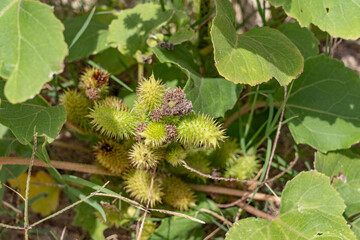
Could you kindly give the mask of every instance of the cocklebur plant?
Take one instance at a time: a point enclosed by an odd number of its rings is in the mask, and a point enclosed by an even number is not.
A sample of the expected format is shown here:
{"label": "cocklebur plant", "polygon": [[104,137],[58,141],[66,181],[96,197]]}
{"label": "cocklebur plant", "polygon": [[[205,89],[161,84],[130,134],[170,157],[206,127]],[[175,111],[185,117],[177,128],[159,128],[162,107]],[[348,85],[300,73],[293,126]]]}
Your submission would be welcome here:
{"label": "cocklebur plant", "polygon": [[[124,176],[124,180],[125,188],[129,195],[135,199],[145,204],[149,197],[149,193],[151,185],[151,180],[152,176],[148,171],[139,169],[132,169]],[[153,183],[151,195],[150,200],[150,206],[154,206],[157,203],[161,203],[161,199],[163,195],[161,184],[161,179],[155,178]]]}
{"label": "cocklebur plant", "polygon": [[228,164],[228,166],[226,169],[225,173],[225,177],[234,177],[240,179],[249,179],[255,176],[258,171],[259,171],[260,165],[258,161],[255,156],[252,156],[247,155],[243,156],[238,156],[232,163]]}
{"label": "cocklebur plant", "polygon": [[117,139],[128,139],[132,137],[134,132],[136,128],[137,120],[137,116],[132,113],[122,102],[120,99],[113,97],[109,97],[105,99],[97,102],[96,101],[88,117],[92,119],[91,123],[97,131],[107,137]]}
{"label": "cocklebur plant", "polygon": [[98,162],[104,167],[108,169],[111,173],[118,175],[119,175],[125,172],[129,167],[130,166],[128,158],[128,149],[127,149],[125,144],[122,144],[113,140],[103,140],[95,146],[95,157]]}
{"label": "cocklebur plant", "polygon": [[80,78],[80,81],[79,88],[83,90],[88,98],[92,100],[95,100],[104,97],[108,94],[107,88],[107,84],[109,80],[109,75],[105,72],[100,69],[98,69],[91,67],[93,68],[86,68],[84,72]]}
{"label": "cocklebur plant", "polygon": [[67,119],[72,123],[78,127],[85,132],[89,132],[91,129],[90,123],[90,119],[86,117],[90,112],[90,108],[91,108],[93,104],[92,103],[84,94],[76,90],[66,90],[62,98],[62,101],[64,106],[67,113]]}
{"label": "cocklebur plant", "polygon": [[162,182],[164,195],[163,197],[164,203],[165,203],[181,211],[187,211],[191,206],[195,206],[195,199],[193,191],[190,189],[188,185],[179,178],[174,176],[168,176],[162,178]]}
{"label": "cocklebur plant", "polygon": [[[181,166],[185,163],[191,168],[206,174],[210,174],[212,165],[211,160],[212,155],[222,156],[226,158],[225,162],[235,162],[235,155],[239,153],[233,141],[226,141],[225,130],[211,117],[201,113],[197,113],[192,110],[192,102],[187,99],[183,89],[178,87],[174,89],[166,89],[163,83],[152,76],[148,79],[143,79],[137,89],[137,97],[131,110],[117,97],[96,98],[91,100],[93,105],[86,117],[93,127],[93,131],[102,139],[95,148],[95,157],[98,162],[112,173],[124,179],[123,183],[127,193],[136,200],[145,204],[149,196],[151,177],[150,170],[156,168],[161,164],[159,171],[160,177],[156,173],[150,201],[151,206],[163,203],[175,209],[185,211],[194,206],[195,202],[194,192],[182,181],[175,176],[168,177],[169,171],[176,175],[186,174],[192,179],[198,179],[206,183],[206,178]],[[88,89],[97,87],[98,79],[105,76],[92,69],[88,69],[82,77],[82,86]],[[218,147],[224,145],[224,152]],[[106,89],[105,83],[99,87]]]}

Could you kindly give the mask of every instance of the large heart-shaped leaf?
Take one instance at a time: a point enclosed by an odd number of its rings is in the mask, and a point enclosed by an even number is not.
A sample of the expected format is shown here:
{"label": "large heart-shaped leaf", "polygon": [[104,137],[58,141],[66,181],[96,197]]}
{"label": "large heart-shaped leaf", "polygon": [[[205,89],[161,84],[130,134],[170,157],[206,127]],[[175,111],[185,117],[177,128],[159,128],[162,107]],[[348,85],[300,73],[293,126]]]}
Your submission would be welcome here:
{"label": "large heart-shaped leaf", "polygon": [[336,191],[330,184],[330,179],[326,176],[315,171],[303,172],[296,176],[293,180],[289,181],[285,187],[282,195],[280,213],[274,220],[270,221],[257,218],[248,218],[238,221],[234,225],[229,231],[226,238],[228,240],[256,240],[260,239],[267,240],[292,239],[313,239],[317,238],[322,239],[356,239],[353,233],[342,216],[345,206],[342,199]]}
{"label": "large heart-shaped leaf", "polygon": [[111,24],[109,28],[110,33],[108,38],[108,42],[113,45],[120,49],[122,53],[126,53],[130,55],[135,55],[136,51],[139,50],[143,53],[145,53],[147,48],[146,41],[152,31],[157,28],[166,23],[171,17],[173,13],[172,10],[162,11],[161,6],[157,4],[147,3],[149,4],[139,4],[132,9],[123,10],[119,15],[118,19],[115,19]]}
{"label": "large heart-shaped leaf", "polygon": [[281,85],[286,85],[299,74],[303,71],[303,57],[295,45],[285,36],[277,30],[265,27],[259,28],[255,28],[239,36],[236,32],[235,23],[235,13],[231,3],[227,0],[215,0],[216,6],[216,13],[211,30],[211,37],[214,47],[214,54],[216,67],[221,75],[232,82],[254,85],[270,80],[274,76]]}
{"label": "large heart-shaped leaf", "polygon": [[62,126],[66,120],[66,112],[64,106],[61,105],[57,106],[49,106],[46,101],[39,96],[36,97],[23,103],[16,104],[12,104],[5,98],[3,93],[4,85],[4,81],[0,81],[0,123],[9,128],[21,143],[25,144],[33,140],[35,132],[37,132],[39,136],[45,136],[49,142],[53,141],[60,131]]}
{"label": "large heart-shaped leaf", "polygon": [[185,47],[178,45],[171,51],[166,49],[157,47],[153,48],[153,51],[161,62],[169,62],[174,64],[181,68],[188,76],[189,79],[184,89],[187,99],[192,100],[194,111],[205,113],[214,117],[223,117],[225,112],[233,107],[237,100],[238,95],[241,91],[242,87],[230,82],[229,82],[222,78],[207,78],[200,75],[197,65],[193,62],[193,57]]}
{"label": "large heart-shaped leaf", "polygon": [[315,1],[303,0],[269,0],[269,2],[277,6],[281,5],[287,14],[292,17],[297,19],[302,26],[307,26],[312,23],[318,26],[321,30],[329,32],[331,36],[349,39],[357,39],[360,35],[360,0],[325,0],[327,1],[319,0]]}
{"label": "large heart-shaped leaf", "polygon": [[343,62],[322,55],[306,60],[303,74],[294,83],[291,94],[286,106],[286,118],[295,118],[289,122],[290,130],[296,142],[308,144],[313,147],[323,152],[340,149],[348,148],[352,145],[360,141],[360,80],[359,75],[352,70],[344,66]]}
{"label": "large heart-shaped leaf", "polygon": [[289,22],[279,26],[278,30],[280,31],[292,41],[300,51],[304,58],[305,59],[309,58],[309,57],[318,55],[319,51],[319,41],[309,29],[300,27],[298,23],[297,22],[291,23],[293,22]]}
{"label": "large heart-shaped leaf", "polygon": [[346,206],[345,215],[347,217],[353,216],[355,214],[360,213],[360,156],[354,153],[349,150],[344,151],[332,152],[325,154],[318,152],[316,153],[315,162],[316,170],[323,173],[333,179],[333,186],[340,194],[340,195],[345,201]]}
{"label": "large heart-shaped leaf", "polygon": [[43,85],[52,78],[53,74],[61,72],[63,68],[63,61],[67,53],[67,47],[62,33],[63,27],[60,21],[56,19],[52,11],[51,7],[37,1],[23,0],[0,0],[0,76],[8,80],[5,87],[5,94],[9,101],[13,103],[23,102],[38,93]]}
{"label": "large heart-shaped leaf", "polygon": [[[70,61],[89,56],[97,53],[107,48],[108,48],[107,42],[107,38],[109,34],[108,26],[115,15],[111,14],[102,14],[101,12],[97,12],[91,20],[83,33],[73,46],[69,50],[69,54],[67,58]],[[64,33],[65,39],[69,47],[76,35],[83,26],[88,16],[81,16],[79,17],[71,18],[64,21],[65,29]]]}

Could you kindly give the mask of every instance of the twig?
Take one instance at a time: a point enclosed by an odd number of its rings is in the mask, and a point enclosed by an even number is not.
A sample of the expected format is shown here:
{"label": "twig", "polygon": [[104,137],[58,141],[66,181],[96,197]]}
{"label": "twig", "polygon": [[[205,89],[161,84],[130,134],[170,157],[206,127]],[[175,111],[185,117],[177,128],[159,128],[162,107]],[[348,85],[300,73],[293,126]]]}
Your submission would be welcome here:
{"label": "twig", "polygon": [[66,225],[63,229],[62,233],[60,237],[60,240],[64,240],[66,229]]}
{"label": "twig", "polygon": [[[108,171],[104,168],[97,166],[86,164],[67,162],[52,160],[51,161],[52,165],[56,168],[59,169],[68,170],[87,173],[97,174],[102,175],[106,175],[115,176],[115,174],[113,174]],[[0,164],[3,165],[29,165],[31,159],[27,158],[7,157],[0,157]],[[39,159],[34,159],[33,166],[46,167],[52,168],[51,167],[51,166]]]}
{"label": "twig", "polygon": [[293,167],[297,162],[299,158],[299,156],[297,152],[295,152],[295,157],[294,159],[285,170],[278,174],[266,181],[267,182],[272,182],[281,177],[282,176],[291,169],[293,168]]}
{"label": "twig", "polygon": [[4,206],[9,208],[19,214],[22,214],[22,212],[18,209],[9,203],[5,201],[2,201],[2,203]]}
{"label": "twig", "polygon": [[16,194],[22,199],[23,199],[24,202],[25,200],[25,198],[18,192],[16,190],[5,184],[3,184],[3,185],[12,191]]}
{"label": "twig", "polygon": [[144,206],[141,204],[135,201],[125,197],[121,196],[114,195],[110,194],[102,193],[97,193],[94,195],[99,196],[103,196],[117,198],[128,202],[131,203],[137,207],[143,210],[145,210],[145,206]]}
{"label": "twig", "polygon": [[42,219],[36,222],[29,226],[29,228],[32,228],[37,225],[60,214],[83,202],[90,198],[94,196],[98,193],[102,191],[106,186],[107,184],[108,186],[109,181],[104,184],[104,185],[94,192],[84,198],[79,200],[72,204],[66,207],[61,210],[50,215],[45,218]]}
{"label": "twig", "polygon": [[25,240],[29,239],[28,238],[28,204],[29,192],[31,173],[33,164],[37,147],[37,132],[35,132],[34,137],[34,145],[32,154],[28,170],[28,174],[26,184],[25,194],[25,198],[24,217],[24,222],[25,236]]}
{"label": "twig", "polygon": [[195,217],[197,217],[199,212],[204,212],[209,214],[217,218],[226,224],[232,227],[233,225],[230,221],[223,217],[218,214],[217,213],[210,210],[208,209],[202,208],[200,209],[196,212]]}
{"label": "twig", "polygon": [[173,215],[183,217],[196,222],[203,224],[205,224],[205,222],[199,219],[189,216],[188,215],[177,212],[169,211],[170,210],[158,209],[153,209],[151,208],[147,210],[152,211],[154,211],[164,213],[171,215]]}
{"label": "twig", "polygon": [[258,217],[260,217],[264,219],[269,219],[271,220],[277,218],[274,216],[270,215],[255,208],[249,205],[247,205],[244,203],[241,202],[237,204],[238,206],[242,208],[249,213],[254,215]]}
{"label": "twig", "polygon": [[136,240],[140,240],[141,238],[142,233],[145,222],[146,216],[148,212],[149,206],[151,201],[151,197],[153,188],[154,181],[156,170],[156,166],[153,171],[151,180],[149,192],[148,196],[148,200],[146,206],[145,211],[143,215],[142,221],[140,227]]}
{"label": "twig", "polygon": [[214,236],[220,229],[221,231],[221,228],[217,227],[219,228],[217,228],[203,239],[203,240],[207,240]]}
{"label": "twig", "polygon": [[284,98],[283,106],[281,112],[277,130],[274,142],[271,153],[269,161],[266,172],[265,176],[264,181],[266,181],[268,177],[271,165],[275,152],[279,138],[280,134],[281,126],[282,126],[282,122],[285,110],[285,106],[287,95],[287,86],[284,86]]}
{"label": "twig", "polygon": [[239,208],[236,216],[234,222],[237,222],[238,221],[243,210],[243,208]]}
{"label": "twig", "polygon": [[251,193],[248,194],[248,195],[238,199],[235,201],[230,203],[222,204],[218,204],[216,205],[220,208],[228,208],[238,205],[238,203],[242,202],[246,199],[244,198],[250,197]]}
{"label": "twig", "polygon": [[0,223],[0,227],[11,229],[20,230],[24,230],[24,227],[20,227],[8,225],[6,224]]}
{"label": "twig", "polygon": [[203,173],[191,167],[184,161],[183,161],[182,165],[187,169],[192,172],[194,172],[201,176],[211,179],[215,180],[224,181],[230,181],[243,182],[247,183],[248,182],[254,182],[261,183],[261,181],[254,180],[250,180],[234,178],[217,177],[211,176],[213,175]]}
{"label": "twig", "polygon": [[[193,190],[205,192],[221,194],[236,196],[240,197],[252,195],[252,192],[243,191],[241,190],[233,189],[211,185],[205,185],[189,184],[189,187],[193,189]],[[271,195],[269,195],[261,193],[256,193],[254,197],[255,200],[268,201],[278,202],[278,199]]]}

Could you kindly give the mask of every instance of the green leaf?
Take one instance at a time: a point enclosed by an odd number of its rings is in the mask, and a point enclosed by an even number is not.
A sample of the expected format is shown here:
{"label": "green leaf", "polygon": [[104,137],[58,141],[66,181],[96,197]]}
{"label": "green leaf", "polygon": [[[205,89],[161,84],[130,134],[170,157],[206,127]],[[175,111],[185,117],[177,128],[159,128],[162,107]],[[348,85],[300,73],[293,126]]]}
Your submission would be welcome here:
{"label": "green leaf", "polygon": [[228,80],[237,83],[256,85],[268,81],[274,76],[281,85],[287,85],[293,79],[303,71],[303,58],[296,46],[285,36],[277,30],[266,27],[259,28],[255,28],[239,36],[236,32],[235,23],[235,13],[231,3],[225,0],[216,0],[216,13],[211,30],[211,37],[214,47],[214,56],[216,66],[220,74]]}
{"label": "green leaf", "polygon": [[179,45],[174,47],[174,50],[169,50],[157,47],[153,48],[153,51],[161,62],[169,62],[174,64],[181,68],[184,73],[187,74],[189,79],[184,89],[187,99],[191,100],[193,104],[193,108],[195,111],[204,113],[216,117],[224,116],[225,112],[233,107],[237,100],[238,96],[241,91],[242,87],[230,82],[226,81],[222,78],[207,78],[200,75],[197,65],[193,62],[193,57],[184,46]]}
{"label": "green leaf", "polygon": [[281,32],[291,40],[296,46],[300,51],[305,60],[306,59],[312,56],[315,56],[319,54],[319,41],[309,29],[300,27],[300,25],[296,22],[292,23],[288,22],[279,26],[278,30]]}
{"label": "green leaf", "polygon": [[[83,33],[69,51],[69,54],[67,58],[70,62],[80,58],[87,57],[93,54],[97,54],[110,46],[107,45],[107,38],[109,34],[108,27],[110,23],[114,18],[114,14],[101,14],[101,12],[96,13],[102,15],[96,15],[92,18],[87,27]],[[84,16],[78,17],[68,19],[64,21],[65,29],[64,34],[65,40],[69,46],[73,40],[86,21],[88,16]]]}
{"label": "green leaf", "polygon": [[183,42],[191,40],[193,38],[194,32],[192,29],[184,29],[174,33],[169,39],[169,43],[175,44],[173,45],[179,44]]}
{"label": "green leaf", "polygon": [[[190,239],[192,236],[192,232],[197,229],[202,227],[203,225],[190,220],[183,217],[176,216],[172,216],[164,219],[154,233],[151,235],[150,240],[179,240]],[[200,213],[196,216],[196,212],[202,208],[210,210],[215,212],[219,212],[219,209],[214,202],[208,199],[205,200],[203,199],[194,210],[184,213],[197,218],[208,223],[212,223],[215,218],[205,213]],[[199,239],[198,237],[194,239]]]}
{"label": "green leaf", "polygon": [[147,49],[146,41],[151,32],[164,24],[171,18],[173,11],[169,10],[165,11],[162,11],[161,6],[157,4],[148,3],[146,4],[139,4],[132,9],[127,9],[120,12],[119,17],[112,22],[109,28],[110,33],[108,38],[108,42],[113,45],[114,45],[120,49],[122,53],[126,53],[130,55],[134,56],[137,50],[139,50],[143,53],[145,53]]}
{"label": "green leaf", "polygon": [[126,70],[130,70],[131,66],[135,65],[136,61],[131,57],[130,56],[121,54],[117,49],[113,48],[109,48],[94,56],[94,61],[109,72],[115,75],[117,75],[121,73]]}
{"label": "green leaf", "polygon": [[360,240],[360,218],[359,218],[350,224],[353,226],[351,228],[352,230],[355,234],[358,240],[359,238]]}
{"label": "green leaf", "polygon": [[257,218],[246,218],[235,223],[228,233],[226,239],[229,240],[237,239],[256,240],[261,239],[268,240],[272,239],[276,240],[281,239],[312,239],[316,238],[323,239],[356,239],[353,233],[342,216],[345,206],[343,201],[335,189],[331,187],[329,178],[322,174],[314,171],[302,172],[286,184],[282,195],[280,213],[274,220],[270,221]]}
{"label": "green leaf", "polygon": [[52,142],[60,131],[62,126],[66,120],[66,112],[64,106],[49,106],[44,99],[39,96],[36,97],[23,103],[13,104],[6,100],[3,93],[4,85],[4,81],[0,81],[0,97],[1,101],[0,108],[0,123],[9,128],[20,142],[24,144],[31,142],[34,137],[34,133],[37,132],[39,136],[45,136],[48,142]]}
{"label": "green leaf", "polygon": [[344,66],[343,62],[322,55],[306,60],[303,74],[294,83],[290,97],[287,102],[286,109],[286,118],[295,118],[289,122],[290,130],[294,138],[297,143],[305,143],[323,152],[340,149],[348,148],[360,140],[360,98],[359,94],[360,90],[360,80],[359,75],[352,70]]}
{"label": "green leaf", "polygon": [[44,4],[37,1],[23,0],[2,0],[0,3],[0,32],[3,33],[0,38],[0,76],[8,80],[5,87],[5,95],[11,103],[17,103],[22,102],[30,98],[39,92],[44,83],[51,80],[53,75],[62,71],[63,67],[63,61],[67,53],[67,47],[62,33],[63,27],[60,21],[56,19],[50,6]]}
{"label": "green leaf", "polygon": [[[317,152],[315,156],[315,162],[316,170],[324,174],[333,179],[333,187],[339,192],[340,196],[344,199],[346,206],[345,215],[347,218],[355,214],[360,213],[360,171],[360,156],[357,154],[355,154],[349,150],[343,150],[345,151],[331,152],[325,154]],[[339,174],[341,174],[346,178],[345,182],[338,178]]]}
{"label": "green leaf", "polygon": [[99,218],[94,215],[94,211],[91,209],[89,209],[88,205],[84,203],[80,203],[75,209],[76,213],[73,223],[74,226],[80,226],[89,232],[91,239],[101,240],[105,240],[104,233],[103,235],[104,230],[108,228],[108,227],[105,223],[101,222]]}
{"label": "green leaf", "polygon": [[[1,124],[0,125],[0,140],[7,132],[8,130],[9,129]],[[0,104],[1,106],[1,101]]]}
{"label": "green leaf", "polygon": [[360,35],[360,0],[354,0],[343,1],[335,0],[319,1],[297,0],[269,0],[269,2],[277,6],[282,6],[286,13],[290,16],[298,20],[302,26],[307,26],[312,23],[318,26],[321,30],[326,31],[335,37],[339,37],[347,39],[357,39]]}

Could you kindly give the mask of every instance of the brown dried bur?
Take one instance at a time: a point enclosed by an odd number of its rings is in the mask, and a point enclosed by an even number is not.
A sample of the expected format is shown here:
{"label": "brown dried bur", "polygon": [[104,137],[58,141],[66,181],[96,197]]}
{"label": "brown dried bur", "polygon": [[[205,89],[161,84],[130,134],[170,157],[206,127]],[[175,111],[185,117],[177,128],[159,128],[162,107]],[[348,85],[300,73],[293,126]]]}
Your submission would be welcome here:
{"label": "brown dried bur", "polygon": [[165,126],[167,137],[165,141],[168,142],[172,141],[177,135],[176,128],[176,126],[174,125],[165,124]]}
{"label": "brown dried bur", "polygon": [[140,141],[144,139],[140,134],[140,133],[144,132],[145,128],[146,128],[146,124],[144,122],[140,122],[137,126],[135,130],[135,139],[136,141]]}

